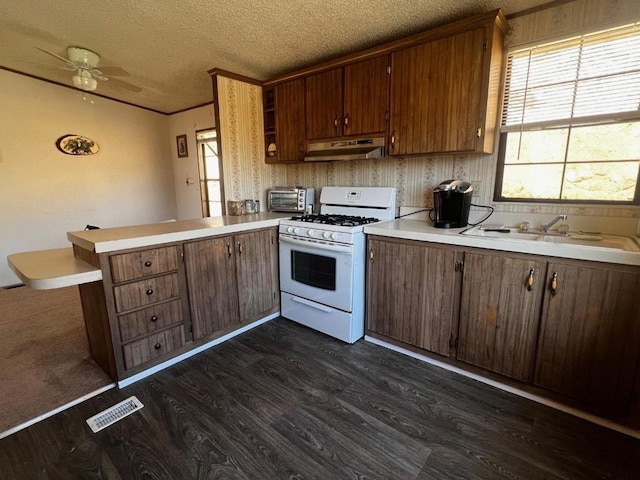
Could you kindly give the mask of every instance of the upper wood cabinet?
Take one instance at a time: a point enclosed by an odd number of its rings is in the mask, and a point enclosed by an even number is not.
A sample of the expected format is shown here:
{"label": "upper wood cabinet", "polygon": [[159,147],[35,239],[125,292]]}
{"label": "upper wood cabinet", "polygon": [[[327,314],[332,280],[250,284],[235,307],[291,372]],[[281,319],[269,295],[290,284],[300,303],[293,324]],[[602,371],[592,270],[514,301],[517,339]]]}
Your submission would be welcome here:
{"label": "upper wood cabinet", "polygon": [[443,153],[492,153],[494,144],[494,136],[497,120],[499,82],[502,57],[503,31],[499,23],[493,21],[489,24],[400,50],[391,54],[390,112],[389,133],[389,154],[395,156]]}
{"label": "upper wood cabinet", "polygon": [[266,163],[285,163],[302,161],[305,153],[305,81],[301,78],[286,82],[264,90],[265,140]]}
{"label": "upper wood cabinet", "polygon": [[378,57],[305,77],[306,97],[306,135],[308,140],[377,133],[383,133],[386,129],[388,82],[388,55]]}
{"label": "upper wood cabinet", "polygon": [[[274,144],[281,153],[267,158],[267,162],[299,161],[301,125],[292,119],[302,114],[305,120],[305,140],[328,140],[340,137],[386,135],[386,154],[392,156],[493,152],[498,115],[504,36],[508,29],[505,17],[499,9],[446,25],[272,79],[263,84],[265,96],[265,127],[266,145]],[[304,80],[304,101],[300,100],[300,86],[296,86],[296,94],[280,95],[287,100],[287,107],[278,101],[277,87],[298,79]],[[288,116],[289,131],[281,126],[280,115]]]}

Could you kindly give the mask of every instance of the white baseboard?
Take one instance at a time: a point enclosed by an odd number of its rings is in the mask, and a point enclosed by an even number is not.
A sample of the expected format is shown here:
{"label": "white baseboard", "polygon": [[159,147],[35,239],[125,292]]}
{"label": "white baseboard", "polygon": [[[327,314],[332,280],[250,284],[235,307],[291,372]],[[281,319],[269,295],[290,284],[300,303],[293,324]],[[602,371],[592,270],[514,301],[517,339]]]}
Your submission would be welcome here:
{"label": "white baseboard", "polygon": [[475,380],[502,390],[536,402],[564,412],[610,429],[614,430],[632,437],[640,439],[640,431],[611,421],[569,406],[542,396],[537,395],[491,379],[478,375],[440,361],[378,339],[367,335],[363,338],[369,342],[411,357],[430,364]]}
{"label": "white baseboard", "polygon": [[170,359],[164,362],[137,374],[122,380],[118,382],[118,388],[123,388],[149,376],[195,355],[203,351],[241,334],[280,316],[280,312],[277,312],[225,335]]}

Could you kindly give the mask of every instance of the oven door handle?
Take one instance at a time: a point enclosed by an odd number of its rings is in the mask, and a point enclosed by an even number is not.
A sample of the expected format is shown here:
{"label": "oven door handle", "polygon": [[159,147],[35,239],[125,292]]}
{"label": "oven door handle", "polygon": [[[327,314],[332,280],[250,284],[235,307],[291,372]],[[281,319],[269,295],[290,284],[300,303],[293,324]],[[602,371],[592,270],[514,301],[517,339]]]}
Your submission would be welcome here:
{"label": "oven door handle", "polygon": [[316,309],[326,313],[330,313],[334,311],[330,308],[304,299],[293,296],[292,295],[291,300],[294,302],[302,304]]}
{"label": "oven door handle", "polygon": [[279,238],[279,242],[308,247],[312,247],[316,245],[323,250],[345,253],[352,253],[352,247],[322,242],[310,242],[303,240],[298,240],[294,238],[286,237],[281,235]]}

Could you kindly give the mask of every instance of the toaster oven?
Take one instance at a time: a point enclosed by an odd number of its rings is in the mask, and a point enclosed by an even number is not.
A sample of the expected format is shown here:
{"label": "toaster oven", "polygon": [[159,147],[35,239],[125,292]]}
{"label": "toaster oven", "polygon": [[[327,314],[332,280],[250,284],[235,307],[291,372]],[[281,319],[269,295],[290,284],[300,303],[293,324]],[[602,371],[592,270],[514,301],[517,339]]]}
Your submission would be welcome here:
{"label": "toaster oven", "polygon": [[267,199],[268,210],[272,212],[304,213],[310,204],[312,210],[314,203],[314,188],[294,187],[276,187],[268,190]]}

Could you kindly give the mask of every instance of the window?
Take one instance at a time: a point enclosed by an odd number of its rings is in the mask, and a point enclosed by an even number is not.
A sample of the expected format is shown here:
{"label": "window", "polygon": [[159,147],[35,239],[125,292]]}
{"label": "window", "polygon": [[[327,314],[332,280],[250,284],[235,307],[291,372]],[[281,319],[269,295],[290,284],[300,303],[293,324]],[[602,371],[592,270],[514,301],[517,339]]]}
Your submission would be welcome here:
{"label": "window", "polygon": [[587,203],[640,204],[639,181],[640,151],[640,23],[544,45],[508,51],[506,77],[500,135],[499,160],[495,200]]}
{"label": "window", "polygon": [[218,149],[216,129],[196,132],[197,139],[200,179],[200,183],[203,217],[214,216],[220,216],[224,214],[224,198],[221,168],[218,153]]}

